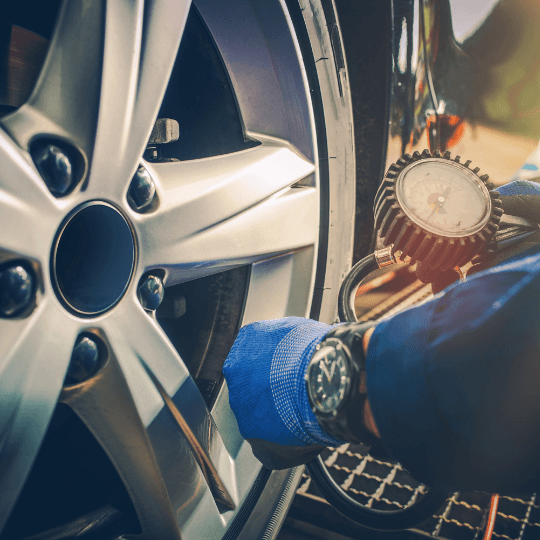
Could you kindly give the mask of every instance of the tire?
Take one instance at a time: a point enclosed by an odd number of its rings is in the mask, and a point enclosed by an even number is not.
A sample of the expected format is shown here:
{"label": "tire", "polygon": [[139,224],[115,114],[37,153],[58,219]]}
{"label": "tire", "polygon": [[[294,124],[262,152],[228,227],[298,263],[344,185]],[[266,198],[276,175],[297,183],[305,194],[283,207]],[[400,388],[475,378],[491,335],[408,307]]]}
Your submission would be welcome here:
{"label": "tire", "polygon": [[[69,1],[61,6],[41,74],[30,96],[6,105],[9,113],[0,118],[0,191],[8,196],[0,199],[0,273],[21,266],[29,276],[29,301],[17,311],[0,316],[0,361],[6,398],[0,418],[0,468],[0,539],[68,536],[109,538],[138,533],[147,538],[220,539],[276,537],[302,470],[271,473],[263,469],[239,434],[220,370],[239,327],[252,321],[294,315],[335,322],[339,284],[351,265],[355,206],[355,160],[351,100],[343,50],[333,2],[313,0],[259,2],[243,0],[228,3],[226,12],[220,0],[197,0],[188,15],[187,3],[129,4]],[[122,239],[112,256],[107,250],[118,222],[133,242],[133,254],[119,262],[130,271],[121,293],[111,293],[108,279],[98,284],[109,295],[98,313],[84,307],[81,290],[96,284],[92,276],[83,284],[79,272],[56,272],[67,260],[59,255],[66,244],[83,263],[118,268]],[[58,192],[36,155],[52,143],[74,167],[66,191]],[[155,117],[177,120],[181,137],[171,144],[146,148]],[[132,193],[139,164],[154,181],[156,194],[145,207],[134,206]],[[6,21],[49,36],[26,17],[26,5],[11,9]],[[156,310],[143,299],[150,279],[164,287],[164,300]],[[87,339],[95,354],[88,372],[73,371],[80,361],[79,344]],[[94,233],[103,223],[106,231],[98,242]],[[68,229],[79,240],[68,244]],[[29,507],[36,509],[31,523],[27,518]]]}
{"label": "tire", "polygon": [[[346,65],[345,51],[334,1],[302,1],[298,2],[308,32],[301,44],[309,38],[310,51],[305,44],[302,50],[312,90],[319,146],[323,205],[321,215],[321,234],[319,245],[326,249],[319,249],[318,271],[311,318],[334,323],[337,319],[337,296],[343,278],[351,267],[355,218],[356,160],[354,137],[354,123],[352,113],[351,92]],[[302,21],[298,20],[295,27],[300,27]],[[290,6],[290,12],[295,14],[294,7]]]}

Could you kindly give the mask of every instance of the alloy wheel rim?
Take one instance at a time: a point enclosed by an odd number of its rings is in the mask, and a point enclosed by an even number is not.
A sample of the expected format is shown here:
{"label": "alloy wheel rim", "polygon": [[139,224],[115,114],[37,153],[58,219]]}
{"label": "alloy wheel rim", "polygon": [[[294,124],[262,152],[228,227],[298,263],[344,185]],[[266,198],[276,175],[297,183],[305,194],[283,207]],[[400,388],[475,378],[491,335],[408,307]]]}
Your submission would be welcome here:
{"label": "alloy wheel rim", "polygon": [[[15,422],[6,428],[1,459],[8,472],[0,484],[0,528],[4,524],[29,471],[57,401],[69,402],[62,388],[72,349],[80,333],[89,329],[103,336],[133,397],[133,404],[122,404],[142,420],[135,431],[143,435],[165,408],[159,385],[190,422],[189,408],[194,409],[215,434],[207,453],[238,509],[261,467],[232,425],[224,391],[213,409],[215,425],[203,400],[197,397],[189,372],[156,320],[140,307],[135,284],[152,269],[163,269],[166,287],[242,265],[252,265],[251,282],[243,322],[289,314],[287,310],[309,312],[309,293],[298,299],[275,280],[284,280],[292,288],[307,275],[313,280],[318,238],[319,202],[317,158],[309,93],[293,28],[280,3],[255,8],[248,2],[236,2],[234,10],[265,10],[263,19],[288,28],[289,34],[273,51],[277,58],[292,58],[295,86],[291,94],[300,104],[309,129],[301,128],[289,119],[281,127],[269,100],[266,115],[257,116],[249,99],[245,74],[234,70],[235,47],[221,40],[211,1],[198,2],[234,81],[248,135],[262,144],[237,153],[184,162],[145,164],[155,182],[161,205],[149,213],[135,213],[125,199],[131,178],[137,169],[172,68],[190,3],[165,2],[148,18],[142,1],[127,7],[113,2],[107,9],[105,29],[98,23],[105,14],[104,4],[95,1],[86,11],[79,2],[64,3],[40,81],[27,104],[2,120],[0,161],[7,164],[0,188],[8,196],[0,201],[0,223],[8,238],[0,244],[2,257],[23,256],[38,268],[41,280],[35,309],[27,318],[0,321],[0,355],[5,377],[22,394],[7,401],[6,409]],[[96,199],[128,216],[138,250],[137,265],[122,282],[126,287],[103,307],[87,309],[84,319],[72,311],[81,311],[73,298],[67,300],[70,311],[52,294],[51,285],[58,282],[56,270],[49,271],[50,248],[63,221]],[[72,145],[82,155],[86,174],[80,185],[63,197],[54,197],[29,162],[27,151],[35,137],[45,133]],[[205,508],[209,529],[225,531],[235,513],[218,510],[210,488],[204,488],[196,500],[189,503],[179,519],[184,534],[205,526],[201,523],[186,524],[190,515]],[[155,527],[156,514],[167,516],[159,527],[170,535],[178,523],[168,505],[138,516],[143,527]],[[104,49],[79,51],[87,68],[73,66],[61,54],[68,46],[97,39]],[[182,496],[178,486],[158,486],[141,496],[147,500],[164,493],[180,506],[193,495]],[[96,418],[85,417],[88,426],[108,452],[114,452],[107,446],[114,434],[100,431]],[[7,452],[23,444],[17,433],[32,434],[15,464]],[[28,404],[34,394],[42,397],[41,413],[33,416]],[[151,37],[163,33],[161,24],[170,29],[166,42],[157,46]],[[60,73],[72,67],[73,79],[59,89]],[[200,481],[200,464],[189,462],[193,485]],[[152,441],[160,470],[164,442]],[[260,30],[259,47],[273,31],[270,23]],[[283,101],[289,74],[284,73],[277,88]],[[130,458],[118,448],[113,464]],[[117,149],[113,164],[110,159],[111,147]],[[172,474],[176,469],[167,462],[164,467]],[[39,374],[55,372],[40,382]],[[48,346],[38,348],[45,335]],[[32,360],[20,364],[21,355]],[[112,49],[119,38],[123,46]],[[89,79],[91,88],[82,88]]]}

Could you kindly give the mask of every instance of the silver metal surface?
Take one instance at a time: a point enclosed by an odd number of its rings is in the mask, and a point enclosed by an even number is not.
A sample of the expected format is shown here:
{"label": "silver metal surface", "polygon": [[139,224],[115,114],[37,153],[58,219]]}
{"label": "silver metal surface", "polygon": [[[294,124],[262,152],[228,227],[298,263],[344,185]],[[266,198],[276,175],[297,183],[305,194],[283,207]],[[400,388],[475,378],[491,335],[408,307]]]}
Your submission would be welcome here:
{"label": "silver metal surface", "polygon": [[316,187],[290,188],[293,184],[310,175],[316,167],[286,142],[257,135],[263,144],[249,150],[206,159],[181,162],[147,164],[155,183],[162,203],[154,213],[133,216],[132,221],[140,243],[140,271],[147,271],[156,267],[166,269],[165,285],[169,286],[237,266],[251,263],[308,246],[316,245],[318,240],[319,194]]}
{"label": "silver metal surface", "polygon": [[164,296],[164,289],[162,281],[159,277],[150,275],[138,286],[138,297],[143,308],[150,311],[155,311],[160,305]]}
{"label": "silver metal surface", "polygon": [[147,170],[143,166],[139,166],[136,171],[132,179],[127,195],[128,201],[134,210],[138,212],[143,212],[149,209],[155,199],[156,189],[154,182]]}
{"label": "silver metal surface", "polygon": [[[263,2],[255,0],[229,2],[225,11],[219,0],[196,0],[195,4],[200,11],[220,50],[230,75],[246,131],[256,139],[263,140],[262,135],[288,141],[311,163],[318,164],[320,159],[315,137],[315,120],[310,98],[305,100],[305,92],[309,87],[297,38],[291,31],[292,25],[284,0]],[[331,323],[336,320],[336,299],[342,278],[350,270],[355,213],[354,183],[355,175],[355,157],[351,133],[353,121],[346,70],[340,69],[338,81],[334,61],[334,49],[328,34],[321,30],[326,26],[324,10],[318,1],[298,0],[308,34],[322,93],[328,97],[323,101],[327,148],[327,157],[332,181],[329,185],[329,218],[326,272],[322,290],[320,320]],[[266,290],[261,308],[265,313],[273,309],[267,305],[274,295],[282,296],[282,287]],[[288,305],[289,314],[310,313],[302,310],[306,300],[298,299]],[[318,188],[319,169],[307,183]],[[334,25],[332,31],[339,35],[339,27]]]}
{"label": "silver metal surface", "polygon": [[[212,418],[208,412],[206,418],[195,423],[199,432],[207,436],[202,441],[198,438],[186,419],[162,386],[157,378],[148,370],[150,377],[154,383],[164,401],[165,405],[186,438],[195,459],[209,487],[216,502],[220,504],[228,510],[234,510],[235,504],[214,465],[213,460],[209,452],[209,444],[216,446],[219,436]],[[192,380],[188,379],[184,384],[191,384],[194,398],[198,392]],[[185,397],[187,393],[184,389],[181,397]],[[203,414],[205,408],[201,407]],[[190,400],[190,405],[192,405],[193,400]]]}
{"label": "silver metal surface", "polygon": [[29,472],[46,431],[60,393],[80,326],[60,305],[51,294],[42,299],[36,310],[27,319],[0,319],[0,387],[1,403],[0,426],[0,461],[2,465],[2,474],[0,478],[0,525],[4,524]]}
{"label": "silver metal surface", "polygon": [[32,302],[32,296],[35,286],[33,277],[26,269],[19,265],[15,264],[3,269],[0,273],[0,289],[1,293],[0,300],[0,316],[7,317],[11,317],[18,314],[27,309],[29,309]]}
{"label": "silver metal surface", "polygon": [[179,540],[180,536],[174,512],[149,438],[137,412],[131,393],[113,352],[109,349],[107,362],[96,376],[86,382],[65,388],[59,399],[68,405],[86,425],[107,453],[130,495],[142,529],[142,534],[136,536],[143,539],[168,538],[172,540]]}
{"label": "silver metal surface", "polygon": [[73,168],[68,156],[59,148],[53,144],[49,144],[34,151],[32,157],[34,162],[47,186],[55,196],[62,196],[66,194],[72,186],[74,179]]}

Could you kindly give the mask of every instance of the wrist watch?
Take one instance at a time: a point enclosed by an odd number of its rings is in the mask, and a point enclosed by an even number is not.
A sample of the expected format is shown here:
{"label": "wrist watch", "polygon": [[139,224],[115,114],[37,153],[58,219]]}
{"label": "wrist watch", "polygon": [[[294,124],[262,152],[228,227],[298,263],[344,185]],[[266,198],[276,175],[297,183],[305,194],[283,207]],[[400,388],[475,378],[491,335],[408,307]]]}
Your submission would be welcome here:
{"label": "wrist watch", "polygon": [[322,428],[329,434],[341,440],[371,446],[379,445],[381,441],[364,426],[364,406],[367,395],[365,380],[365,357],[363,347],[363,336],[368,329],[376,325],[375,321],[367,323],[350,323],[338,326],[331,330],[316,348],[308,365],[305,377],[309,402],[313,412]]}

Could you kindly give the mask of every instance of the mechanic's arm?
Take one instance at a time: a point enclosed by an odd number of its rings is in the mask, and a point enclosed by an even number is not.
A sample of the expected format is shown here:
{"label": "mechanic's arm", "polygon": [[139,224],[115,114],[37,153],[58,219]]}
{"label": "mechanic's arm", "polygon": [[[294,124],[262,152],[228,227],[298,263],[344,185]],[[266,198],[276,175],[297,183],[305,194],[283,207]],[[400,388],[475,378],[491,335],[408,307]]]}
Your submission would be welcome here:
{"label": "mechanic's arm", "polygon": [[[500,492],[537,489],[540,476],[540,260],[538,256],[488,270],[449,288],[431,301],[398,314],[379,323],[373,331],[368,344],[366,368],[368,394],[373,423],[366,408],[365,425],[374,432],[378,430],[387,449],[420,481],[454,488]],[[297,318],[257,322],[242,329],[225,365],[231,404],[243,436],[249,440],[261,461],[273,469],[311,460],[324,446],[341,444],[320,428],[309,406],[304,380],[305,371],[314,349],[331,327],[318,322]]]}
{"label": "mechanic's arm", "polygon": [[366,366],[368,393],[374,420],[387,449],[418,479],[427,483],[462,489],[500,492],[537,490],[540,480],[540,257],[536,256],[486,271],[448,289],[430,302],[399,314],[378,324],[370,339]]}

